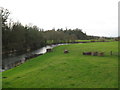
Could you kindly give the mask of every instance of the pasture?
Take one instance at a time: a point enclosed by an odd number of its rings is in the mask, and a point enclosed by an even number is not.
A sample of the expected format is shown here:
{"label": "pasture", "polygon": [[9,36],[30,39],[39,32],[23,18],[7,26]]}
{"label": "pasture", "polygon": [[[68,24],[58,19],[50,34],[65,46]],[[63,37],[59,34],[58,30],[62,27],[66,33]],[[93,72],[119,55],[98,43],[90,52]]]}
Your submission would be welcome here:
{"label": "pasture", "polygon": [[[115,42],[100,42],[90,43],[76,44],[62,45],[54,48],[52,52],[49,52],[41,56],[39,56],[30,60],[23,64],[14,68],[3,72],[3,77],[7,77],[5,78],[3,78],[3,88],[117,88],[118,86],[118,42],[114,41]],[[93,51],[104,52],[104,56],[98,56],[84,55],[81,53],[86,52],[90,52],[88,51]],[[69,53],[64,54],[64,50],[66,49],[69,50]],[[114,52],[113,53],[113,55],[110,55],[110,51]]]}

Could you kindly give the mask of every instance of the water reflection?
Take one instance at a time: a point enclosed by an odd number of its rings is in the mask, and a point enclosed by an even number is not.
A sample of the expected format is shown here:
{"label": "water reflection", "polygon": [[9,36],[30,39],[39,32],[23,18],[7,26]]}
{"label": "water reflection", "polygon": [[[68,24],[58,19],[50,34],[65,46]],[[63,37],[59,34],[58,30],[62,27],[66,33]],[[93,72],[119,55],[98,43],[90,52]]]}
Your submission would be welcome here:
{"label": "water reflection", "polygon": [[9,68],[12,68],[11,64],[12,66],[16,61],[23,60],[26,58],[24,57],[34,54],[42,54],[46,53],[46,49],[51,48],[51,49],[57,46],[61,45],[65,45],[68,43],[64,44],[60,44],[52,45],[48,45],[46,46],[31,52],[28,52],[24,54],[18,55],[12,55],[11,57],[11,55],[3,58],[2,62],[3,68],[3,72],[6,68],[7,71],[8,67],[9,65]]}

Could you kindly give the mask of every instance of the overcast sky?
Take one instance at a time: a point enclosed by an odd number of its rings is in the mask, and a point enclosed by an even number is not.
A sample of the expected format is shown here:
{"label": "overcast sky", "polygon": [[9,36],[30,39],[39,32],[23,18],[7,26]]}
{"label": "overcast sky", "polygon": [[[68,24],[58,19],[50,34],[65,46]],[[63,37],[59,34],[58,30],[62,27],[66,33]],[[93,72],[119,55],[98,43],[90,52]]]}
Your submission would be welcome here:
{"label": "overcast sky", "polygon": [[71,28],[79,28],[83,30],[83,32],[87,32],[85,33],[89,35],[102,36],[118,36],[118,1],[120,0],[0,0],[0,7],[4,7],[4,8],[9,10],[11,13],[9,18],[12,18],[13,21],[18,21],[22,23],[23,25],[27,24],[28,26],[31,22],[33,25],[37,25],[37,26],[46,30],[54,28],[66,28],[64,27]]}

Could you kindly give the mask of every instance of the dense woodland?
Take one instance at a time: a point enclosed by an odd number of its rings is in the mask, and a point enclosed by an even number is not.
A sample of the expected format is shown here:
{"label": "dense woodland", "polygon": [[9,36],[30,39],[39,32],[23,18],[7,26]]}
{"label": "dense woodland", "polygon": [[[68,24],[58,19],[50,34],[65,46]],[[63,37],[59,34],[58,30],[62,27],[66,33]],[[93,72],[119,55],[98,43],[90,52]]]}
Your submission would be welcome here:
{"label": "dense woodland", "polygon": [[40,27],[34,26],[30,26],[26,25],[26,26],[23,25],[19,22],[15,22],[11,23],[10,21],[8,24],[7,20],[10,13],[9,12],[7,9],[1,8],[2,24],[2,50],[3,54],[6,53],[21,51],[34,50],[42,47],[48,44],[66,43],[75,42],[75,40],[86,40],[100,38],[96,36],[89,36],[82,32],[82,29],[77,29],[79,28],[73,29],[67,29],[67,27],[64,31],[61,27],[61,29],[54,29],[54,28],[51,30],[45,30],[38,28]]}

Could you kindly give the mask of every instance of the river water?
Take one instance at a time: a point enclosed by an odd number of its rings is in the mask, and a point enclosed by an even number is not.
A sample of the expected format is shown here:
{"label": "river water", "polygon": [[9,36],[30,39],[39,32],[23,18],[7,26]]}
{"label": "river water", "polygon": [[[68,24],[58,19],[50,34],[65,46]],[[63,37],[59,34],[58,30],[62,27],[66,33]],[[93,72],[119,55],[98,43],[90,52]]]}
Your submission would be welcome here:
{"label": "river water", "polygon": [[[39,49],[35,50],[34,51],[25,53],[20,55],[10,56],[3,58],[2,61],[3,66],[6,67],[12,64],[17,61],[25,59],[26,56],[29,56],[33,54],[45,54],[46,53],[46,49],[51,48],[51,49],[57,46],[62,45],[67,45],[67,43],[65,44],[60,44],[52,45],[48,45]],[[2,69],[3,72],[5,69]]]}

